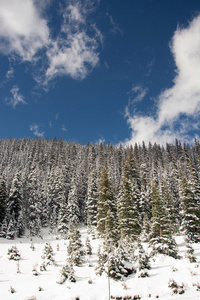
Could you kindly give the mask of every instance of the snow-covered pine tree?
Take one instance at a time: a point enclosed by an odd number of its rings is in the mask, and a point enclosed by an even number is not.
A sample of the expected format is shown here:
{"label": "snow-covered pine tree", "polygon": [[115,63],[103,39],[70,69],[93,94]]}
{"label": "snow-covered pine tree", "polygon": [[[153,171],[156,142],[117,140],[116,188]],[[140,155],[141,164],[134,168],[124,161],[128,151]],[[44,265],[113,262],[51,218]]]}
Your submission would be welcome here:
{"label": "snow-covered pine tree", "polygon": [[150,270],[151,269],[149,261],[149,258],[145,252],[145,251],[142,245],[140,240],[138,240],[138,252],[137,263],[138,273],[138,277],[148,277],[148,270]]}
{"label": "snow-covered pine tree", "polygon": [[149,220],[147,215],[145,214],[143,218],[143,223],[141,235],[141,238],[143,242],[148,242],[150,237],[151,225],[151,224],[150,220]]}
{"label": "snow-covered pine tree", "polygon": [[158,253],[165,254],[171,256],[175,258],[177,257],[177,246],[175,241],[173,237],[172,236],[172,231],[167,213],[164,202],[160,197],[158,187],[156,182],[154,181],[152,184],[152,191],[151,195],[152,199],[151,204],[152,202],[152,225],[150,235],[150,240],[149,242],[152,248],[152,253],[150,254],[154,255]]}
{"label": "snow-covered pine tree", "polygon": [[20,260],[21,255],[20,255],[19,251],[16,246],[12,246],[12,247],[8,249],[7,255],[9,260]]}
{"label": "snow-covered pine tree", "polygon": [[47,242],[45,245],[42,256],[40,257],[44,260],[45,264],[46,265],[55,264],[54,254],[55,256],[55,254],[52,247],[50,243]]}
{"label": "snow-covered pine tree", "polygon": [[67,279],[71,282],[76,282],[74,268],[73,269],[73,265],[72,263],[68,261],[64,267],[63,266],[61,270],[60,271],[59,278],[56,282],[56,283],[61,284],[63,284]]}
{"label": "snow-covered pine tree", "polygon": [[60,170],[56,165],[51,165],[51,171],[48,177],[47,184],[47,190],[48,202],[50,218],[50,227],[51,231],[54,231],[57,227],[58,218],[59,210],[62,200],[64,196],[64,186],[65,188],[64,175],[61,168]]}
{"label": "snow-covered pine tree", "polygon": [[197,261],[197,259],[195,255],[194,254],[194,250],[191,244],[186,241],[186,250],[185,257],[188,258],[190,263],[198,262]]}
{"label": "snow-covered pine tree", "polygon": [[5,217],[2,223],[0,231],[0,237],[6,238],[8,226],[8,222],[7,217]]}
{"label": "snow-covered pine tree", "polygon": [[194,195],[194,199],[196,204],[199,208],[200,210],[200,180],[199,175],[197,169],[191,159],[190,158],[190,163],[188,172],[189,174],[189,183],[191,187],[191,189]]}
{"label": "snow-covered pine tree", "polygon": [[126,236],[133,239],[137,238],[141,231],[141,229],[139,219],[138,204],[138,200],[137,189],[133,182],[130,178],[130,174],[128,162],[126,162],[126,163],[123,170],[123,181],[121,187],[121,191],[118,202],[118,216],[119,222],[120,238],[122,239],[126,238]]}
{"label": "snow-covered pine tree", "polygon": [[123,251],[124,249],[120,247],[115,247],[111,248],[109,252],[105,249],[105,245],[102,250],[99,246],[98,253],[98,260],[97,265],[95,269],[96,270],[96,274],[101,276],[104,272],[106,273],[108,277],[113,279],[116,280],[123,279],[121,278],[126,277],[134,272],[134,268],[132,262],[131,264],[127,254]]}
{"label": "snow-covered pine tree", "polygon": [[88,255],[92,255],[92,249],[89,237],[87,237],[85,242],[86,250],[86,254]]}
{"label": "snow-covered pine tree", "polygon": [[36,236],[34,235],[40,236],[41,232],[41,228],[40,213],[40,209],[39,211],[37,203],[34,203],[29,206],[29,225],[30,235],[32,236]]}
{"label": "snow-covered pine tree", "polygon": [[165,205],[168,217],[169,223],[170,223],[170,227],[172,231],[173,234],[177,233],[179,229],[179,218],[176,213],[176,207],[172,197],[169,190],[168,185],[165,179],[162,179],[161,186],[161,196]]}
{"label": "snow-covered pine tree", "polygon": [[95,171],[92,171],[89,177],[88,182],[87,202],[86,208],[87,212],[87,222],[89,233],[95,231],[97,224],[97,215],[98,197],[99,197],[97,181],[97,175]]}
{"label": "snow-covered pine tree", "polygon": [[68,225],[67,210],[67,205],[65,197],[63,196],[62,202],[61,202],[59,210],[58,218],[58,222],[57,231],[59,235],[65,239],[67,238],[68,233],[68,229],[69,223]]}
{"label": "snow-covered pine tree", "polygon": [[0,227],[5,217],[6,213],[6,208],[7,196],[6,185],[4,180],[0,180]]}
{"label": "snow-covered pine tree", "polygon": [[116,211],[111,211],[111,209],[109,209],[107,213],[105,224],[104,244],[105,252],[106,250],[109,254],[111,252],[117,247],[119,238],[118,230],[116,224]]}
{"label": "snow-covered pine tree", "polygon": [[19,173],[16,173],[12,183],[9,197],[7,205],[7,209],[11,217],[11,215],[13,215],[16,222],[17,222],[20,212],[22,205],[22,192],[21,181]]}
{"label": "snow-covered pine tree", "polygon": [[24,235],[25,231],[25,221],[24,221],[25,219],[22,209],[20,212],[16,226],[16,236],[18,237],[22,237]]}
{"label": "snow-covered pine tree", "polygon": [[40,204],[42,207],[40,215],[41,225],[43,227],[48,227],[49,225],[49,207],[48,202],[47,187],[46,178],[41,178],[43,179],[39,182],[40,186]]}
{"label": "snow-covered pine tree", "polygon": [[41,229],[41,224],[40,215],[41,211],[39,205],[38,198],[39,200],[38,181],[38,168],[33,168],[30,172],[27,179],[25,191],[26,205],[25,215],[27,220],[27,225],[30,231],[30,236],[40,235]]}
{"label": "snow-covered pine tree", "polygon": [[181,209],[182,219],[181,228],[187,238],[189,242],[199,242],[200,240],[200,211],[198,206],[195,200],[195,197],[190,184],[186,179],[184,176],[181,181],[180,190]]}
{"label": "snow-covered pine tree", "polygon": [[95,268],[96,274],[100,276],[102,276],[102,275],[105,270],[105,265],[107,257],[105,253],[104,252],[103,250],[102,252],[102,247],[100,244],[97,251],[97,258],[98,256],[97,264]]}
{"label": "snow-covered pine tree", "polygon": [[14,215],[14,213],[13,213],[10,219],[7,230],[6,238],[9,239],[13,239],[15,238],[16,228],[16,223]]}
{"label": "snow-covered pine tree", "polygon": [[67,219],[69,224],[71,223],[78,224],[79,222],[80,213],[78,200],[78,196],[76,180],[75,173],[74,173],[72,177],[71,185],[70,190],[68,195],[67,210]]}
{"label": "snow-covered pine tree", "polygon": [[79,266],[82,264],[83,260],[82,256],[84,255],[83,248],[82,249],[83,245],[82,244],[80,231],[79,231],[77,223],[72,223],[70,224],[69,233],[69,243],[67,248],[67,252],[69,257],[69,261],[74,264],[74,265]]}
{"label": "snow-covered pine tree", "polygon": [[[100,236],[104,236],[106,231],[106,220],[109,209],[110,211],[109,216],[113,218],[114,222],[113,226],[117,229],[117,207],[116,202],[113,191],[107,172],[106,167],[104,167],[104,168],[101,175],[100,185],[98,203],[97,224],[97,231],[99,232]],[[107,226],[109,223],[108,221]],[[111,229],[114,230],[114,228]]]}
{"label": "snow-covered pine tree", "polygon": [[87,201],[88,178],[87,180],[87,162],[86,164],[87,158],[87,153],[80,153],[82,154],[79,159],[81,159],[81,160],[76,169],[76,183],[78,200],[79,214],[79,222],[83,222],[85,225],[87,221],[86,207]]}

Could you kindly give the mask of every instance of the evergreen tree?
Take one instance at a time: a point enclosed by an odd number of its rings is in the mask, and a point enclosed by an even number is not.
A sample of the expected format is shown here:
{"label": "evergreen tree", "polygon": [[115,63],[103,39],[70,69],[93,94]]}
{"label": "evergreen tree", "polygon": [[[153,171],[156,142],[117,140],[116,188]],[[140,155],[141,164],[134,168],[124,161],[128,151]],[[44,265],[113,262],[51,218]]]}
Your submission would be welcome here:
{"label": "evergreen tree", "polygon": [[25,232],[25,228],[24,215],[22,211],[21,210],[19,216],[16,226],[16,235],[17,237],[21,237],[23,236]]}
{"label": "evergreen tree", "polygon": [[15,221],[16,223],[14,216],[14,212],[12,216],[10,219],[7,230],[6,238],[9,239],[14,239],[15,237],[16,230]]}
{"label": "evergreen tree", "polygon": [[16,246],[12,246],[9,250],[8,248],[8,253],[7,253],[9,261],[10,260],[18,260],[16,261],[20,260],[21,255],[20,255],[19,251]]}
{"label": "evergreen tree", "polygon": [[63,284],[67,279],[71,282],[76,282],[74,269],[73,268],[73,264],[71,262],[67,262],[65,266],[60,270],[60,276],[58,280],[56,282],[59,284]]}
{"label": "evergreen tree", "polygon": [[119,198],[118,205],[118,211],[119,225],[120,235],[121,239],[123,239],[127,236],[134,239],[135,238],[139,235],[141,230],[139,220],[139,216],[137,204],[138,200],[136,189],[136,188],[133,184],[129,178],[128,163],[126,163],[124,167],[123,176],[123,181],[121,190],[121,194]]}
{"label": "evergreen tree", "polygon": [[162,188],[161,186],[162,193],[162,197],[164,204],[165,204],[168,217],[168,218],[170,225],[171,230],[172,228],[172,233],[177,233],[179,229],[179,222],[178,217],[176,213],[176,209],[175,204],[173,201],[173,199],[169,192],[169,187],[168,189],[167,183],[164,179],[162,182]]}
{"label": "evergreen tree", "polygon": [[96,228],[97,224],[97,213],[98,199],[99,193],[98,195],[97,177],[96,173],[94,170],[89,177],[88,182],[88,186],[87,203],[87,207],[86,205],[87,213],[87,222],[89,230],[92,231]]}
{"label": "evergreen tree", "polygon": [[177,256],[177,246],[175,241],[173,237],[172,236],[172,230],[170,227],[169,219],[167,215],[166,209],[164,203],[160,197],[158,187],[155,181],[154,181],[152,185],[152,224],[150,236],[150,244],[152,247],[152,255],[159,253],[165,254],[176,258]]}
{"label": "evergreen tree", "polygon": [[180,195],[182,214],[182,221],[181,228],[186,236],[189,242],[199,242],[200,240],[200,211],[195,199],[194,193],[192,191],[190,183],[186,181],[188,180],[184,177],[183,176],[180,188]]}
{"label": "evergreen tree", "polygon": [[5,217],[2,223],[0,231],[0,237],[6,238],[8,226],[8,221],[6,217]]}
{"label": "evergreen tree", "polygon": [[85,244],[86,248],[86,254],[88,255],[92,255],[92,247],[91,246],[89,237],[87,237],[86,240]]}
{"label": "evergreen tree", "polygon": [[81,240],[81,236],[80,232],[76,223],[71,223],[71,225],[69,231],[69,242],[67,250],[69,257],[69,261],[77,266],[81,265],[83,261],[82,257],[84,253],[82,248],[83,246]]}
{"label": "evergreen tree", "polygon": [[14,215],[15,222],[16,221],[17,221],[19,216],[22,205],[22,195],[21,182],[19,173],[17,173],[14,178],[12,184],[10,192],[10,196],[9,196],[7,208],[10,215]]}
{"label": "evergreen tree", "polygon": [[78,225],[79,221],[80,213],[78,201],[78,195],[76,182],[75,177],[75,173],[72,178],[71,187],[68,195],[67,212],[67,219],[69,224],[74,223],[74,224],[77,223]]}
{"label": "evergreen tree", "polygon": [[59,210],[62,200],[64,196],[64,189],[65,185],[64,180],[64,175],[62,171],[62,169],[60,169],[55,165],[51,164],[51,171],[48,178],[47,183],[47,190],[48,202],[50,219],[51,227],[50,225],[52,232],[57,226]]}
{"label": "evergreen tree", "polygon": [[38,186],[39,188],[38,180],[38,176],[39,172],[37,167],[33,168],[35,169],[31,169],[26,182],[25,193],[26,204],[25,211],[26,219],[28,228],[29,228],[31,236],[40,235],[41,230],[41,226],[40,213],[41,213],[40,204],[38,200],[39,198],[39,191]]}
{"label": "evergreen tree", "polygon": [[196,204],[199,208],[200,209],[200,182],[197,170],[194,165],[191,159],[190,160],[189,169],[188,174],[189,172],[189,182],[191,189],[194,195],[194,199]]}
{"label": "evergreen tree", "polygon": [[143,223],[142,230],[141,238],[143,242],[149,242],[151,228],[151,224],[149,219],[148,218],[146,214],[145,214],[143,219]]}
{"label": "evergreen tree", "polygon": [[146,277],[150,276],[148,274],[148,270],[150,270],[151,266],[150,268],[149,258],[145,252],[145,251],[139,239],[138,244],[138,256],[137,261],[138,273],[138,277]]}
{"label": "evergreen tree", "polygon": [[1,180],[0,183],[0,227],[5,217],[6,213],[6,208],[7,196],[6,185],[4,180]]}
{"label": "evergreen tree", "polygon": [[39,211],[38,206],[36,202],[35,204],[31,204],[29,207],[29,225],[30,235],[32,236],[36,236],[34,235],[40,236],[41,232],[41,228],[40,213],[40,209]]}
{"label": "evergreen tree", "polygon": [[98,250],[98,260],[97,265],[95,269],[96,270],[96,274],[101,276],[104,272],[106,273],[108,277],[113,279],[115,280],[119,280],[123,278],[124,277],[126,277],[134,272],[134,270],[133,265],[129,262],[128,264],[124,253],[121,247],[117,248],[113,248],[110,252],[107,252],[103,247],[103,252],[100,247]]}
{"label": "evergreen tree", "polygon": [[66,239],[67,237],[68,232],[68,228],[69,224],[68,225],[67,210],[67,206],[65,197],[64,196],[60,205],[59,213],[58,218],[58,225],[57,230],[59,235],[64,238]]}
{"label": "evergreen tree", "polygon": [[118,238],[118,232],[116,224],[116,215],[114,210],[114,212],[109,209],[107,213],[105,224],[105,228],[104,241],[105,248],[108,253],[112,252],[115,247],[117,247],[118,243],[119,236]]}
{"label": "evergreen tree", "polygon": [[188,258],[190,263],[193,263],[197,261],[197,259],[194,255],[194,250],[190,243],[187,242],[186,245],[186,250],[187,248],[185,255],[186,258]]}
{"label": "evergreen tree", "polygon": [[[106,229],[106,221],[107,215],[111,216],[114,221],[115,219],[115,224],[114,222],[113,226],[117,227],[117,212],[116,203],[113,192],[111,184],[109,180],[107,172],[105,166],[102,172],[100,183],[99,195],[98,202],[97,225],[97,229],[100,235],[104,236]],[[107,225],[110,224],[107,219]],[[110,211],[108,215],[108,213],[109,209]]]}
{"label": "evergreen tree", "polygon": [[53,249],[50,243],[46,243],[44,248],[43,253],[41,257],[43,260],[44,258],[45,265],[54,264],[55,264],[54,254]]}

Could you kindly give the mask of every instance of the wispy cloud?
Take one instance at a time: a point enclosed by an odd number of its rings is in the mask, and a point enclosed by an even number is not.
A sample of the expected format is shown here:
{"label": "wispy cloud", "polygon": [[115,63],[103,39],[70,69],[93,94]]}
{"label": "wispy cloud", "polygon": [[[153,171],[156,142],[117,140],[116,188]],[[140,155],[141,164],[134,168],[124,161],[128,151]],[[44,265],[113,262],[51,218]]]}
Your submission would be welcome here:
{"label": "wispy cloud", "polygon": [[85,2],[78,0],[70,0],[62,3],[66,6],[60,6],[60,32],[55,36],[51,35],[51,29],[44,13],[45,9],[52,2],[49,0],[42,1],[36,0],[11,0],[7,1],[0,1],[0,53],[7,55],[17,56],[19,62],[26,61],[33,63],[35,68],[34,79],[39,83],[45,86],[56,77],[63,76],[68,76],[77,79],[84,79],[97,65],[99,61],[99,57],[98,48],[101,43],[103,38],[101,33],[96,26],[94,22],[90,21],[90,15],[98,1],[89,0]]}
{"label": "wispy cloud", "polygon": [[[156,141],[163,144],[167,142],[173,142],[175,137],[179,138],[181,140],[187,140],[188,134],[190,130],[199,129],[199,122],[198,120],[200,108],[200,14],[189,24],[187,28],[182,28],[178,27],[173,36],[170,47],[175,61],[177,74],[174,80],[174,86],[163,91],[159,96],[156,103],[156,114],[151,116],[142,115],[135,112],[130,111],[130,105],[127,106],[125,113],[131,132],[131,138],[127,139],[125,143],[132,143],[146,141]],[[138,96],[135,98],[142,99],[142,95],[140,90],[138,90]],[[189,118],[190,122],[186,122]]]}
{"label": "wispy cloud", "polygon": [[[84,5],[79,1],[74,1],[67,6],[67,7],[63,9],[63,21],[60,32],[56,39],[52,42],[47,52],[48,63],[49,65],[47,69],[45,74],[46,78],[46,83],[58,76],[62,76],[64,75],[69,76],[75,79],[84,79],[93,68],[98,64],[99,60],[99,55],[97,50],[102,37],[100,33],[93,24],[90,24],[90,31],[88,25],[89,27],[88,11]],[[87,4],[90,2],[88,0]]]}
{"label": "wispy cloud", "polygon": [[6,75],[6,79],[9,80],[14,77],[14,71],[13,67],[9,67],[11,68],[7,71]]}
{"label": "wispy cloud", "polygon": [[112,16],[111,15],[107,15],[109,16],[109,19],[111,27],[111,31],[115,34],[119,33],[119,34],[123,35],[123,31],[119,26],[114,20]]}
{"label": "wispy cloud", "polygon": [[148,68],[146,75],[147,77],[151,75],[153,66],[155,62],[155,56],[147,65],[147,70]]}
{"label": "wispy cloud", "polygon": [[7,1],[0,1],[0,51],[6,55],[11,54],[15,54],[19,56],[23,61],[32,61],[38,50],[49,44],[49,31],[46,20],[41,17],[38,10],[34,4],[34,0],[22,0],[18,1],[12,0]]}
{"label": "wispy cloud", "polygon": [[11,105],[14,109],[19,104],[27,104],[25,100],[24,101],[24,97],[19,91],[19,87],[17,86],[13,86],[13,87],[10,91],[12,95],[12,97],[5,98],[5,102],[9,105]]}
{"label": "wispy cloud", "polygon": [[129,93],[128,93],[130,96],[129,100],[129,104],[134,104],[132,103],[141,102],[143,100],[146,95],[148,91],[148,89],[143,87],[144,86],[139,85],[135,86],[133,85]]}
{"label": "wispy cloud", "polygon": [[62,131],[66,132],[67,130],[66,126],[63,124],[61,128]]}
{"label": "wispy cloud", "polygon": [[33,132],[35,136],[39,137],[43,137],[45,133],[44,131],[40,131],[39,129],[39,125],[37,124],[32,124],[31,126],[30,124],[29,130]]}

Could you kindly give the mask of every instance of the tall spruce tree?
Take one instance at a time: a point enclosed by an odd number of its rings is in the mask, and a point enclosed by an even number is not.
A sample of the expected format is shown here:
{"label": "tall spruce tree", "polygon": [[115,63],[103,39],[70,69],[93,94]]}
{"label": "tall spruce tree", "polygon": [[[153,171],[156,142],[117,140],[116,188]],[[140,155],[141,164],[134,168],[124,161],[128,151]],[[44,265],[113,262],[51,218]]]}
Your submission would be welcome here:
{"label": "tall spruce tree", "polygon": [[6,185],[4,180],[1,180],[0,183],[0,227],[5,217],[6,213],[6,208],[7,196]]}
{"label": "tall spruce tree", "polygon": [[99,194],[98,192],[97,179],[97,175],[95,171],[92,171],[91,175],[89,176],[88,183],[87,205],[86,207],[87,211],[87,223],[90,231],[95,228],[96,228],[97,224],[97,214],[98,198]]}
{"label": "tall spruce tree", "polygon": [[116,202],[113,191],[107,172],[106,167],[104,167],[102,171],[100,183],[99,195],[98,202],[97,224],[97,230],[101,236],[104,236],[106,232],[106,220],[109,210],[109,216],[112,215],[113,222],[114,220],[113,226],[117,227],[117,211]]}
{"label": "tall spruce tree", "polygon": [[124,167],[123,174],[123,183],[122,181],[121,191],[118,202],[118,211],[119,225],[120,235],[121,239],[125,239],[127,237],[131,239],[135,239],[139,235],[141,230],[139,220],[139,214],[137,204],[138,200],[136,191],[136,187],[133,185],[133,181],[131,181],[129,173],[129,167],[128,162],[127,162]]}
{"label": "tall spruce tree", "polygon": [[69,226],[72,223],[77,224],[79,223],[80,212],[78,200],[78,194],[76,181],[75,172],[72,177],[71,187],[68,195],[67,210],[67,218]]}
{"label": "tall spruce tree", "polygon": [[13,180],[8,201],[7,207],[9,214],[14,216],[15,221],[17,221],[22,207],[22,192],[21,181],[19,173],[16,173],[16,174]]}
{"label": "tall spruce tree", "polygon": [[59,235],[64,238],[67,238],[68,229],[68,225],[67,210],[67,205],[65,197],[64,196],[60,205],[59,213],[58,218],[58,225],[57,230]]}
{"label": "tall spruce tree", "polygon": [[187,181],[185,177],[183,177],[182,180],[180,187],[180,194],[182,219],[181,228],[186,236],[189,242],[199,242],[200,240],[200,212],[197,202],[196,204],[195,196],[192,190],[190,183],[188,182]]}
{"label": "tall spruce tree", "polygon": [[166,208],[164,202],[160,196],[158,187],[156,181],[154,181],[152,185],[152,191],[151,195],[152,201],[152,225],[150,235],[150,242],[149,242],[152,247],[152,255],[159,253],[168,255],[176,258],[177,256],[177,246],[175,241],[173,237],[172,236],[172,229],[170,226],[169,217],[168,217]]}
{"label": "tall spruce tree", "polygon": [[83,261],[82,257],[84,253],[82,249],[83,245],[82,246],[81,236],[77,223],[71,223],[69,230],[69,243],[67,248],[67,252],[69,256],[69,261],[77,266],[79,266],[81,265]]}

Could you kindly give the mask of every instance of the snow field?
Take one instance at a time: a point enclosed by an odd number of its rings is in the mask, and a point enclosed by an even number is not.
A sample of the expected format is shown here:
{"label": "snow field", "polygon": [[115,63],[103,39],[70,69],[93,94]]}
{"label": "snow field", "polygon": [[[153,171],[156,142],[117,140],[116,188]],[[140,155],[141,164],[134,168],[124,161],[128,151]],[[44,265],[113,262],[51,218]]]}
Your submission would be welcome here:
{"label": "snow field", "polygon": [[[55,235],[49,234],[47,228],[43,233],[43,239],[36,237],[31,238],[35,248],[34,252],[30,247],[31,243],[30,237],[24,237],[20,239],[8,240],[0,238],[0,299],[7,300],[7,299],[22,300],[32,299],[43,300],[49,300],[53,299],[60,300],[75,300],[77,296],[82,300],[108,300],[108,280],[105,274],[100,277],[95,274],[95,268],[97,261],[97,252],[99,240],[94,240],[89,236],[92,248],[93,255],[84,257],[85,261],[81,267],[74,267],[76,279],[76,283],[66,281],[62,285],[55,283],[59,276],[59,272],[66,262],[68,241],[61,239],[57,240]],[[144,278],[138,278],[136,273],[122,281],[118,281],[110,280],[112,296],[128,296],[140,295],[141,299],[160,299],[167,300],[171,299],[194,300],[200,298],[200,291],[197,290],[197,286],[200,285],[200,244],[192,244],[195,251],[194,253],[197,258],[197,263],[191,263],[184,257],[185,253],[185,244],[183,236],[177,236],[176,240],[179,249],[180,261],[167,256],[159,255],[150,260],[151,270],[148,271],[150,277]],[[52,246],[55,256],[56,265],[48,265],[47,270],[42,272],[39,267],[43,261],[41,257],[46,242],[50,242]],[[17,273],[17,262],[12,260],[8,260],[7,251],[12,245],[16,245],[21,255],[19,263],[20,273]],[[184,294],[174,294],[172,289],[167,286],[171,278],[180,286],[183,286]],[[80,227],[83,245],[85,245],[85,240],[88,235],[86,227]],[[33,275],[32,270],[34,265],[37,265],[38,276]],[[11,286],[15,289],[15,293],[9,292]],[[150,252],[146,245],[144,245],[146,251]],[[59,250],[56,249],[59,243]]]}

